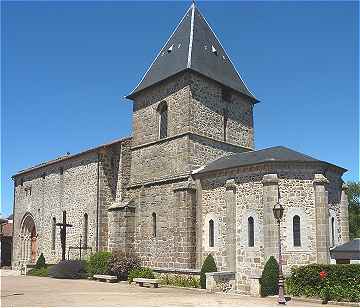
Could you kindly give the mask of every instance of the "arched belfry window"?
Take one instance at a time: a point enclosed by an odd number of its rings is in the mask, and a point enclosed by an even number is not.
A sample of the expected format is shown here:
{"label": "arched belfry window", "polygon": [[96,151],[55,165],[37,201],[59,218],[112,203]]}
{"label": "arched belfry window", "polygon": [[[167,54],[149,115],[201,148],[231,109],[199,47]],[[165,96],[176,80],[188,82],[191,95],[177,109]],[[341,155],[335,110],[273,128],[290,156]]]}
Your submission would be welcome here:
{"label": "arched belfry window", "polygon": [[168,109],[167,104],[166,102],[162,102],[159,106],[159,115],[160,120],[159,121],[159,135],[160,139],[166,138],[168,135]]}
{"label": "arched belfry window", "polygon": [[83,245],[86,249],[87,248],[88,242],[88,215],[86,212],[84,215],[84,222],[83,239]]}
{"label": "arched belfry window", "polygon": [[214,247],[214,222],[211,218],[211,220],[209,220],[209,247]]}
{"label": "arched belfry window", "polygon": [[156,237],[157,235],[157,220],[156,213],[152,213],[152,223],[153,233],[153,237]]}
{"label": "arched belfry window", "polygon": [[250,247],[254,247],[254,221],[253,217],[249,217],[248,220],[248,246]]}
{"label": "arched belfry window", "polygon": [[299,247],[301,246],[301,242],[300,223],[300,217],[297,215],[296,214],[293,218],[293,243],[295,247]]}
{"label": "arched belfry window", "polygon": [[335,220],[333,216],[331,219],[331,246],[335,246]]}
{"label": "arched belfry window", "polygon": [[51,245],[53,251],[54,249],[55,251],[56,239],[56,219],[57,218],[53,217],[52,222],[52,247]]}

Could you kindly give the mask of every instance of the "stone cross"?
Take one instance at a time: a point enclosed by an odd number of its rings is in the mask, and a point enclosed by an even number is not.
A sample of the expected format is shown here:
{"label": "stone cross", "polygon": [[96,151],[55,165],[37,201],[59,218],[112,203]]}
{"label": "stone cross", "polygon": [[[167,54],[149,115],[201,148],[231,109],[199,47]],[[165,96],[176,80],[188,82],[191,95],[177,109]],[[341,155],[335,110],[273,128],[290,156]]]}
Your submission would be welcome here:
{"label": "stone cross", "polygon": [[72,225],[66,223],[66,213],[67,212],[63,211],[63,222],[61,223],[56,223],[56,226],[60,226],[60,235],[62,251],[62,260],[65,260],[66,258],[66,228],[68,227],[72,227]]}

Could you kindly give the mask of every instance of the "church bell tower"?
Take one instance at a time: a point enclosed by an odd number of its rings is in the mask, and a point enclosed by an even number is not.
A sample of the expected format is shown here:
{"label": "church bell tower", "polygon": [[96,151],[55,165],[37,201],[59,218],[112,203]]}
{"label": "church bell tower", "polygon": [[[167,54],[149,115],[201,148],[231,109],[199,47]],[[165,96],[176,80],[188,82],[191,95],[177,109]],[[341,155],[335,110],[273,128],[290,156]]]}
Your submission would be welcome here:
{"label": "church bell tower", "polygon": [[137,86],[126,98],[133,100],[133,132],[131,185],[139,185],[149,182],[167,180],[189,176],[193,170],[221,156],[254,149],[253,107],[258,101],[244,83],[217,37],[194,3],[190,7]]}

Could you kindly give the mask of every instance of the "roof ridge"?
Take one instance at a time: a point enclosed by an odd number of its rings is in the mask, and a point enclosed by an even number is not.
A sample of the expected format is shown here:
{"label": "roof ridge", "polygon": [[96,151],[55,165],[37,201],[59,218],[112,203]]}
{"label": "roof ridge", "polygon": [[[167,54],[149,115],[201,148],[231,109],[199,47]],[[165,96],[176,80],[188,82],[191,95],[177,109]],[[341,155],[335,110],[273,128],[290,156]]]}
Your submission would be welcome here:
{"label": "roof ridge", "polygon": [[187,14],[194,5],[194,3],[192,3],[183,16],[180,21],[175,28],[163,46],[162,46],[152,62],[137,85],[136,86],[127,97],[128,97],[134,93],[135,93],[135,91],[140,85],[143,81],[157,59],[161,53],[161,52],[163,49],[165,47],[172,37],[176,32],[180,25],[183,21],[185,18]]}

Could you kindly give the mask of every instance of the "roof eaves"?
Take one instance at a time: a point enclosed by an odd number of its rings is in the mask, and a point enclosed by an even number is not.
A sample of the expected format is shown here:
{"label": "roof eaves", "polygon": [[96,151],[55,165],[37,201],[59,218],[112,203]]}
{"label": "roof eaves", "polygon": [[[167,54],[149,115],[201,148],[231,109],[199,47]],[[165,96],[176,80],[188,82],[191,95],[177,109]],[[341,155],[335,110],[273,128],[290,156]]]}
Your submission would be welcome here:
{"label": "roof eaves", "polygon": [[260,162],[254,163],[247,163],[235,166],[232,166],[224,168],[220,168],[209,170],[204,170],[207,166],[203,166],[200,171],[199,169],[195,170],[193,170],[197,172],[192,174],[195,176],[200,176],[198,177],[209,175],[211,175],[211,173],[215,173],[224,170],[228,170],[252,166],[265,165],[271,163],[278,163],[282,164],[289,163],[293,163],[314,164],[322,164],[329,165],[338,169],[343,173],[344,173],[348,170],[333,164],[324,161],[318,160],[311,161],[295,160],[286,160],[282,161],[269,159]]}
{"label": "roof eaves", "polygon": [[73,158],[92,152],[115,144],[123,142],[132,138],[132,136],[128,136],[120,139],[115,140],[111,142],[104,144],[98,146],[72,155],[68,155],[64,156],[38,164],[38,165],[21,170],[11,177],[14,180],[17,176],[25,174],[42,168],[51,165]]}

